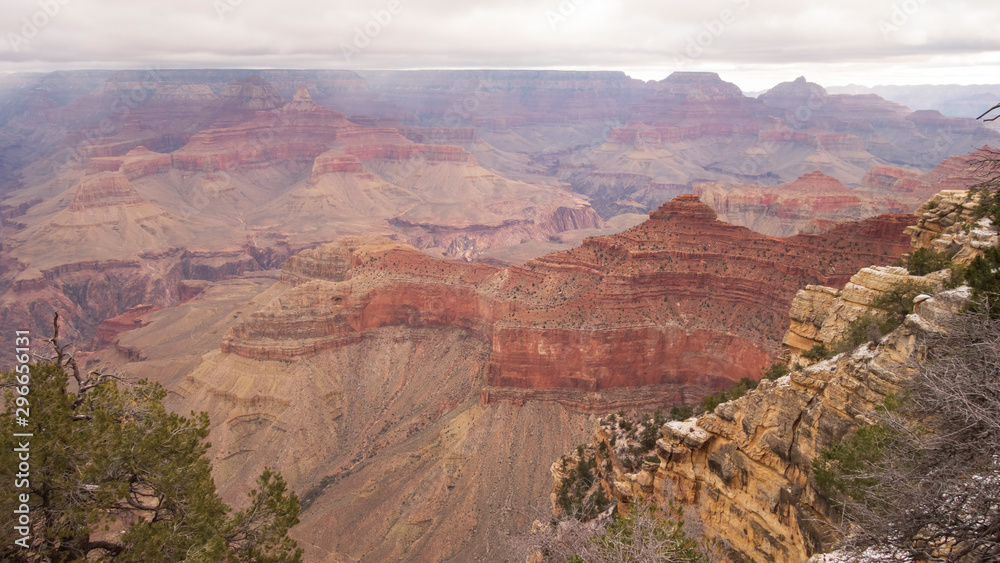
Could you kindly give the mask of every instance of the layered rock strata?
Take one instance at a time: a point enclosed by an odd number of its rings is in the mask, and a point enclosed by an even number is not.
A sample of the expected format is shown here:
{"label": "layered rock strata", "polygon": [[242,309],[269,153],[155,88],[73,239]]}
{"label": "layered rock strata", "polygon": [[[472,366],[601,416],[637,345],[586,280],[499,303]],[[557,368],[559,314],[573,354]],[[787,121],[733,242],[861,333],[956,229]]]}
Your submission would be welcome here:
{"label": "layered rock strata", "polygon": [[909,284],[915,287],[925,287],[929,291],[939,291],[948,276],[945,271],[925,276],[911,276],[905,268],[888,266],[873,266],[859,270],[841,290],[818,285],[809,285],[798,292],[792,302],[789,314],[791,324],[781,343],[790,350],[793,361],[803,352],[818,344],[829,346],[845,335],[851,322],[867,314],[876,315],[881,312],[872,306],[876,300],[894,287]]}
{"label": "layered rock strata", "polygon": [[914,248],[928,248],[934,251],[951,255],[953,261],[959,264],[968,264],[986,248],[999,245],[997,234],[988,218],[973,220],[973,216],[978,204],[970,196],[968,190],[946,190],[937,194],[917,210],[918,224],[906,228],[906,232],[911,236]]}
{"label": "layered rock strata", "polygon": [[[283,294],[230,330],[222,344],[222,351],[258,360],[288,360],[356,342],[368,330],[381,326],[458,326],[492,343],[483,401],[505,398],[505,389],[574,389],[587,392],[619,387],[667,385],[678,404],[708,387],[724,385],[726,380],[757,376],[778,350],[777,342],[787,322],[786,311],[796,288],[811,281],[840,284],[860,265],[893,257],[907,246],[901,229],[912,220],[906,216],[888,216],[838,228],[824,234],[775,239],[717,221],[712,210],[692,196],[681,196],[652,213],[646,223],[615,236],[588,238],[579,249],[546,256],[512,268],[439,261],[386,239],[345,239],[291,259],[282,277],[288,285]],[[527,397],[517,392],[510,397],[523,401]]]}
{"label": "layered rock strata", "polygon": [[[640,494],[660,504],[681,503],[686,518],[725,546],[731,561],[762,560],[793,563],[830,550],[837,540],[837,512],[818,490],[810,466],[823,450],[837,444],[860,425],[871,424],[871,413],[912,374],[912,360],[923,357],[922,338],[941,332],[968,303],[972,293],[968,286],[915,297],[913,311],[896,330],[885,336],[804,368],[795,366],[791,374],[775,380],[761,380],[757,388],[738,399],[717,405],[712,411],[685,421],[668,421],[659,430],[654,463],[650,457],[636,464],[632,447],[637,432],[608,416],[602,419],[589,448],[602,471],[598,484],[607,494],[628,502]],[[785,344],[795,353],[818,343],[830,344],[844,337],[850,320],[869,312],[876,297],[901,282],[922,283],[936,291],[949,276],[947,269],[920,278],[896,267],[868,267],[858,272],[842,290],[812,285],[795,295]],[[960,216],[969,210],[967,193],[945,192],[935,197],[931,209],[943,208],[934,218]],[[557,491],[568,477],[566,468],[573,463],[571,454],[554,463],[551,469]],[[916,245],[928,229],[911,227]],[[934,247],[935,238],[922,242]]]}
{"label": "layered rock strata", "polygon": [[[610,458],[612,470],[601,483],[608,495],[628,502],[641,494],[659,504],[678,503],[685,508],[686,519],[695,520],[706,536],[720,539],[734,561],[751,559],[795,563],[830,549],[838,537],[831,523],[837,516],[811,478],[811,463],[822,450],[837,443],[866,420],[869,412],[896,391],[906,375],[904,364],[917,350],[921,336],[941,329],[939,323],[954,316],[968,300],[968,289],[946,291],[923,301],[901,327],[876,344],[867,344],[774,381],[763,380],[755,390],[738,399],[719,405],[710,413],[684,421],[668,421],[660,430],[655,450],[659,463],[644,462],[631,473],[621,463],[615,443],[622,438],[606,418],[595,434],[594,447],[600,465]],[[564,476],[558,462],[551,470],[558,488]]]}

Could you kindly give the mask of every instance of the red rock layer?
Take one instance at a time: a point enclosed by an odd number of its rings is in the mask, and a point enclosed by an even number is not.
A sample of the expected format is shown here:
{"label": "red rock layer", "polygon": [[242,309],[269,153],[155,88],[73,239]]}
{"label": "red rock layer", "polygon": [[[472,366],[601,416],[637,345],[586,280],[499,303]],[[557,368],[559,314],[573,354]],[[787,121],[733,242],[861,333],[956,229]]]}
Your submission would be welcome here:
{"label": "red rock layer", "polygon": [[[899,192],[913,192],[919,199],[918,205],[923,203],[927,198],[936,193],[945,190],[964,190],[981,180],[976,172],[976,161],[986,155],[986,151],[991,150],[987,145],[980,149],[969,154],[950,157],[944,160],[929,172],[922,174],[909,174],[880,170],[882,178],[873,175],[873,181],[882,185],[888,184],[888,189]],[[894,182],[884,177],[890,175],[898,176],[899,180]]]}
{"label": "red rock layer", "polygon": [[101,157],[89,159],[87,163],[87,174],[94,174],[105,172],[121,172],[130,180],[154,174],[165,172],[171,168],[172,160],[170,155],[151,151],[144,147],[140,146],[119,157]]}
{"label": "red rock layer", "polygon": [[[777,239],[717,221],[711,209],[689,194],[664,204],[643,224],[618,235],[586,239],[581,247],[507,268],[439,261],[387,241],[363,244],[356,241],[329,245],[291,262],[285,278],[293,282],[281,296],[227,333],[221,350],[256,359],[288,360],[363,339],[365,329],[389,325],[462,327],[492,342],[486,382],[491,388],[572,389],[591,391],[621,387],[667,385],[678,391],[691,386],[721,386],[726,380],[758,376],[778,350],[778,342],[788,323],[787,310],[796,290],[809,283],[842,284],[861,267],[893,260],[910,246],[903,228],[916,220],[910,215],[885,216],[838,227],[828,233]],[[324,269],[321,263],[329,258],[338,264]]]}
{"label": "red rock layer", "polygon": [[416,157],[432,161],[465,162],[471,164],[476,164],[473,156],[460,147],[448,145],[423,145],[410,144],[406,145],[370,145],[346,148],[346,152],[362,160],[376,159],[405,160]]}
{"label": "red rock layer", "polygon": [[355,155],[344,156],[326,152],[316,157],[313,167],[312,172],[313,177],[323,174],[339,172],[358,173],[363,172],[363,168],[359,159]]}
{"label": "red rock layer", "polygon": [[114,343],[118,334],[131,330],[137,327],[144,326],[143,317],[154,312],[163,309],[159,306],[146,304],[135,306],[122,314],[105,320],[98,325],[92,345],[103,346]]}
{"label": "red rock layer", "polygon": [[127,177],[123,174],[115,172],[108,172],[86,177],[76,187],[76,195],[73,202],[68,208],[72,211],[82,211],[96,208],[123,205],[136,205],[145,202],[132,186]]}
{"label": "red rock layer", "polygon": [[423,127],[419,128],[399,128],[400,133],[412,141],[419,143],[427,143],[434,144],[439,143],[446,144],[475,142],[479,140],[478,131],[472,127],[457,127],[453,128],[445,127]]}
{"label": "red rock layer", "polygon": [[181,170],[204,171],[225,170],[236,166],[266,162],[272,160],[286,160],[293,159],[311,162],[317,156],[327,150],[340,132],[359,128],[346,119],[342,113],[318,106],[301,90],[292,101],[281,109],[267,112],[259,112],[254,119],[232,127],[202,131],[194,135],[184,147],[173,153],[173,166]]}

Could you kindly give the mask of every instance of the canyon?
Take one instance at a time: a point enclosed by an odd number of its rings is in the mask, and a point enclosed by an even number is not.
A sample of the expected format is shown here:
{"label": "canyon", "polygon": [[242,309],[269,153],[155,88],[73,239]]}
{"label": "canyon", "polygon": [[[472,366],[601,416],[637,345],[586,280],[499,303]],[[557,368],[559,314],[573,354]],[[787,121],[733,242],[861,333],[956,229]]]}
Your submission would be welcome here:
{"label": "canyon", "polygon": [[831,94],[802,78],[752,98],[714,73],[675,73],[660,82],[635,80],[619,72],[471,71],[154,70],[63,72],[0,80],[0,328],[47,334],[55,311],[86,367],[158,380],[169,390],[168,405],[177,412],[207,411],[212,419],[211,456],[217,484],[227,500],[240,498],[262,466],[278,467],[303,501],[302,524],[293,531],[311,560],[490,560],[548,507],[548,462],[587,438],[600,414],[619,409],[651,409],[690,404],[742,377],[755,378],[780,355],[796,293],[806,287],[844,287],[861,268],[891,263],[909,249],[911,234],[935,229],[912,214],[931,194],[968,185],[979,147],[996,146],[999,134],[972,121],[916,112],[873,95]]}
{"label": "canyon", "polygon": [[[843,288],[809,284],[797,292],[789,312],[791,322],[782,342],[788,352],[782,360],[786,375],[765,379],[744,395],[715,405],[686,420],[658,422],[649,417],[632,423],[621,413],[600,418],[589,441],[559,457],[549,468],[554,480],[553,510],[561,511],[557,495],[578,480],[577,468],[586,459],[593,459],[600,472],[589,495],[599,489],[609,497],[628,503],[642,497],[660,506],[679,506],[691,528],[719,541],[727,560],[742,561],[751,559],[784,562],[842,560],[828,554],[845,532],[838,507],[823,494],[812,464],[821,454],[878,419],[877,409],[884,409],[892,397],[898,397],[932,351],[927,338],[946,333],[974,295],[968,285],[945,290],[953,267],[915,276],[902,267],[873,266],[860,269]],[[906,228],[913,248],[949,252],[960,267],[997,244],[997,230],[988,219],[974,218],[976,203],[967,190],[941,190],[919,208],[917,223]],[[913,297],[912,311],[897,328],[885,335],[877,334],[845,350],[836,347],[849,332],[851,323],[865,315],[879,314],[877,300],[901,284],[919,284],[928,293]],[[819,344],[840,352],[816,359],[801,354]],[[638,436],[655,435],[655,446],[641,444]]]}
{"label": "canyon", "polygon": [[580,247],[506,267],[441,260],[386,237],[352,236],[289,256],[281,271],[211,283],[187,302],[166,309],[144,308],[103,323],[97,331],[114,344],[87,354],[85,361],[155,378],[169,389],[168,405],[182,412],[205,409],[213,421],[210,453],[217,482],[224,495],[236,495],[263,466],[278,467],[304,500],[303,522],[293,533],[313,560],[466,560],[504,552],[508,535],[522,532],[546,507],[549,482],[542,455],[552,458],[584,438],[598,413],[621,408],[650,409],[697,402],[701,396],[742,376],[757,377],[778,353],[792,297],[806,283],[842,284],[862,265],[892,260],[910,245],[904,229],[917,221],[912,215],[887,215],[842,225],[824,234],[776,238],[718,221],[709,206],[686,194],[655,209],[644,223],[616,235],[587,238]]}
{"label": "canyon", "polygon": [[[836,221],[912,210],[947,177],[959,182],[968,172],[949,158],[998,140],[996,132],[968,119],[936,117],[869,95],[832,94],[800,77],[752,99],[714,73],[675,73],[660,82],[635,80],[616,72],[497,71],[337,71],[155,70],[145,71],[79,71],[4,78],[0,98],[0,286],[0,319],[45,331],[44,318],[63,307],[69,336],[87,342],[100,322],[140,304],[178,304],[183,280],[209,281],[277,267],[290,255],[346,235],[382,234],[444,258],[510,264],[578,246],[585,237],[623,231],[676,195],[695,192],[724,219],[775,236],[824,232]],[[107,269],[110,276],[124,261],[159,278],[120,292],[86,288],[57,272]]]}

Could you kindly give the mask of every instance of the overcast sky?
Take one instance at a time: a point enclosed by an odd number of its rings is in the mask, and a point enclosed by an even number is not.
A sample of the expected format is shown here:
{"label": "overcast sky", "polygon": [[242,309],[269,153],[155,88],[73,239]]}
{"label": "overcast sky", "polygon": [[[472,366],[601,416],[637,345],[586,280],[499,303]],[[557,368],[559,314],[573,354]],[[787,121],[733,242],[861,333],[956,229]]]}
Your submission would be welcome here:
{"label": "overcast sky", "polygon": [[371,1],[317,0],[0,0],[0,72],[95,68],[247,67],[252,68],[527,68],[621,70],[636,78],[660,80],[674,70],[710,70],[750,92],[802,75],[825,86],[852,84],[1000,83],[1000,11],[992,0],[703,0],[692,1],[622,0],[383,0]]}

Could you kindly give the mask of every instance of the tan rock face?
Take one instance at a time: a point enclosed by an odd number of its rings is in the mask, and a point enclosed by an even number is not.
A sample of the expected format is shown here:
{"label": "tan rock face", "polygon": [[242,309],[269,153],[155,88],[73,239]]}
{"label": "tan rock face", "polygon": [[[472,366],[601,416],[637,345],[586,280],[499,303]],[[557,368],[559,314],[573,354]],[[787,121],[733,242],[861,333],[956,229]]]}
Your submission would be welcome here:
{"label": "tan rock face", "polygon": [[981,219],[973,225],[972,215],[977,203],[971,199],[967,190],[945,190],[935,195],[917,210],[918,223],[907,228],[906,232],[911,236],[914,248],[928,248],[938,252],[953,254],[953,261],[960,264],[969,264],[986,248],[998,245],[998,237],[995,229],[990,224],[988,219]]}
{"label": "tan rock face", "polygon": [[144,203],[143,199],[134,189],[125,175],[118,173],[103,173],[87,178],[78,185],[73,203],[69,207],[70,211],[79,212],[102,207],[111,207],[121,205],[138,205]]}
{"label": "tan rock face", "polygon": [[905,268],[886,266],[873,266],[859,270],[840,292],[831,287],[809,286],[798,292],[793,300],[789,315],[791,320],[790,328],[783,338],[783,344],[791,350],[793,359],[797,358],[799,354],[817,344],[829,345],[845,334],[851,322],[866,314],[873,314],[879,312],[870,305],[881,295],[897,284],[908,282],[924,285],[932,289],[941,289],[943,279],[939,276],[911,276]]}
{"label": "tan rock face", "polygon": [[[968,291],[959,288],[921,302],[918,313],[908,317],[904,325],[881,341],[801,370],[774,381],[763,380],[758,388],[740,399],[719,405],[713,412],[681,422],[668,422],[661,428],[655,451],[660,460],[649,485],[642,475],[650,467],[631,475],[616,470],[605,487],[625,500],[638,493],[652,496],[657,503],[678,502],[688,509],[687,518],[697,515],[707,536],[716,537],[743,556],[759,560],[796,563],[829,549],[836,538],[829,523],[836,514],[817,491],[811,476],[811,462],[824,449],[838,442],[862,421],[889,394],[896,391],[906,372],[898,369],[916,350],[919,335],[938,330],[940,320],[956,314],[968,298]],[[609,434],[602,428],[594,435],[597,449],[621,455],[610,443]]]}

